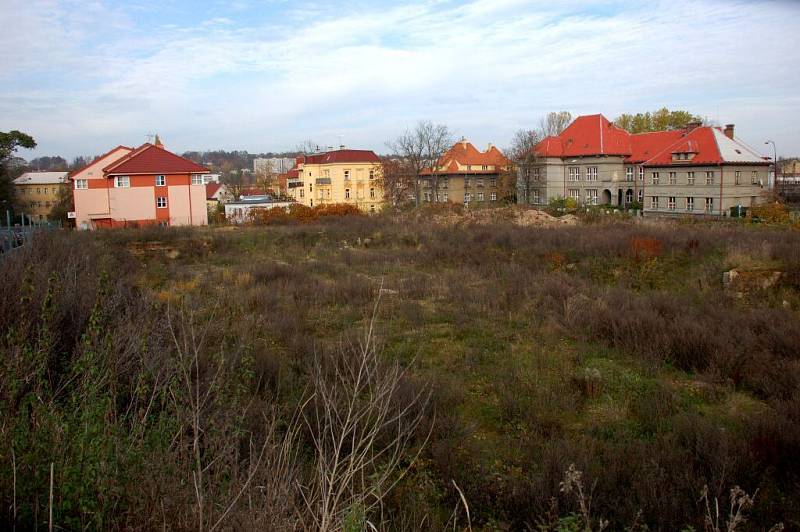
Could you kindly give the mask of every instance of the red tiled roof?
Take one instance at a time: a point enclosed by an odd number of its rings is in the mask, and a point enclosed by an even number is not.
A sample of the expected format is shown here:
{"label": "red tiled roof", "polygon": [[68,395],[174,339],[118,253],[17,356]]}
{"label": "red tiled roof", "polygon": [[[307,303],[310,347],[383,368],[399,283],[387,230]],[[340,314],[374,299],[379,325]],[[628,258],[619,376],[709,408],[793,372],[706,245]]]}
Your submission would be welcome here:
{"label": "red tiled roof", "polygon": [[208,169],[188,159],[179,156],[160,147],[146,143],[119,160],[104,168],[105,175],[147,174],[201,173],[208,172]]}
{"label": "red tiled roof", "polygon": [[311,155],[306,155],[301,162],[308,164],[321,164],[344,163],[380,163],[379,157],[372,150],[362,150],[344,149]]}
{"label": "red tiled roof", "polygon": [[[437,162],[437,166],[443,167],[442,173],[446,174],[451,173],[486,173],[486,171],[474,170],[459,170],[459,166],[495,166],[494,172],[498,171],[498,167],[508,166],[509,162],[508,160],[497,147],[491,146],[484,152],[479,151],[474,145],[465,140],[461,140],[448,150]],[[432,169],[428,168],[420,172],[423,174],[430,174]]]}
{"label": "red tiled roof", "polygon": [[205,185],[206,189],[206,195],[207,199],[212,200],[210,199],[215,199],[214,196],[217,192],[222,186],[221,184],[217,183],[209,183]]}
{"label": "red tiled roof", "polygon": [[[744,162],[748,164],[760,164],[757,153],[737,139],[730,139],[725,136],[720,128],[702,126],[691,129],[669,130],[636,134],[631,134],[608,121],[603,115],[578,116],[560,135],[546,137],[535,146],[534,150],[537,155],[544,157],[573,157],[603,155],[622,155],[626,163],[651,165],[720,164],[724,162]],[[695,153],[691,160],[673,161],[672,153]]]}
{"label": "red tiled roof", "polygon": [[665,146],[645,162],[646,165],[668,165],[673,163],[672,153],[695,153],[694,157],[690,161],[692,165],[703,164],[719,164],[724,162],[719,150],[717,143],[714,137],[713,128],[709,127],[699,127],[692,130],[672,143]]}
{"label": "red tiled roof", "polygon": [[633,134],[630,135],[632,149],[630,155],[626,158],[625,162],[638,164],[648,160],[657,154],[667,146],[679,140],[685,133],[683,130],[673,130],[671,131],[664,131]]}

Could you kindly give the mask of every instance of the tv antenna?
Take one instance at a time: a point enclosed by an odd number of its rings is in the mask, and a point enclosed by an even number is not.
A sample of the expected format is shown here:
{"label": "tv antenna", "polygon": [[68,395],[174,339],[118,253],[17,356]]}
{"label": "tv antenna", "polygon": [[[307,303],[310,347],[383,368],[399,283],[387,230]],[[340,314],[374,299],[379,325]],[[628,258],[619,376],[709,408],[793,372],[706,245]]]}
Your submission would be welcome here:
{"label": "tv antenna", "polygon": [[151,132],[148,132],[146,135],[146,139],[147,143],[151,143],[154,141],[156,134]]}

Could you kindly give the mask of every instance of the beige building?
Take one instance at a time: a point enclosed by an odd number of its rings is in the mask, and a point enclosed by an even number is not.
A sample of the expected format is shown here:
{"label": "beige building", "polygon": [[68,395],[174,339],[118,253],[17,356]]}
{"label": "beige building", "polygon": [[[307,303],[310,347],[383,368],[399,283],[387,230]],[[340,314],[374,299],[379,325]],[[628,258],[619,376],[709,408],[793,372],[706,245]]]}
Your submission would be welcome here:
{"label": "beige building", "polygon": [[423,170],[419,177],[422,196],[421,200],[427,202],[446,202],[463,203],[467,205],[494,205],[508,194],[508,188],[503,186],[510,161],[491,143],[483,153],[465,139],[458,142],[438,160],[435,174],[431,168]]}
{"label": "beige building", "polygon": [[298,157],[295,166],[289,173],[287,185],[288,195],[298,202],[310,207],[326,204],[346,203],[355,205],[365,212],[378,212],[384,199],[381,177],[381,161],[373,151],[344,149],[343,145],[339,150]]}
{"label": "beige building", "polygon": [[734,125],[723,128],[692,125],[683,130],[631,134],[614,125],[601,115],[580,116],[559,135],[545,138],[535,148],[536,161],[527,168],[520,168],[517,181],[518,202],[526,200],[531,204],[545,204],[557,197],[571,198],[581,204],[626,206],[637,202],[646,213],[728,215],[731,208],[739,205],[749,207],[763,201],[767,185],[769,161],[734,136]]}
{"label": "beige building", "polygon": [[23,213],[36,220],[45,220],[49,218],[52,208],[58,203],[59,193],[62,189],[69,189],[71,185],[68,179],[68,172],[28,172],[13,180],[17,197]]}

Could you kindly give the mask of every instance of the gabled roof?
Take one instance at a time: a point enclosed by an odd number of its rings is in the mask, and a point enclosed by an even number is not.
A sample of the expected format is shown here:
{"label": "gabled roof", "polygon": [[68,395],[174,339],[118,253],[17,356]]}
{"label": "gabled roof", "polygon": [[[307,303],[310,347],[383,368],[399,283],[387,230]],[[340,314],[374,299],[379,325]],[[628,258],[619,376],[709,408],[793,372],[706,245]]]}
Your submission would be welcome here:
{"label": "gabled roof", "polygon": [[[441,173],[456,173],[460,174],[467,173],[484,173],[487,171],[478,169],[472,170],[459,169],[460,167],[479,166],[494,166],[496,171],[501,167],[507,166],[509,162],[499,149],[491,144],[486,151],[482,152],[476,148],[473,144],[464,139],[454,144],[445,154],[441,156],[437,162],[437,167],[442,168]],[[426,168],[420,173],[425,174],[431,173],[431,168]]]}
{"label": "gabled roof", "polygon": [[118,145],[118,146],[99,156],[95,158],[95,159],[78,170],[70,172],[70,179],[77,174],[81,173],[101,160],[107,157],[117,151],[122,150],[126,150],[129,152],[133,151],[133,149],[122,145]]}
{"label": "gabled roof", "polygon": [[379,163],[380,159],[373,151],[369,150],[342,149],[311,155],[306,155],[301,162],[305,164],[323,164],[346,163]]}
{"label": "gabled roof", "polygon": [[26,172],[12,181],[16,185],[39,185],[62,184],[67,182],[68,172]]}
{"label": "gabled roof", "polygon": [[668,146],[678,141],[686,133],[682,130],[673,130],[669,131],[664,131],[630,134],[631,144],[631,152],[625,161],[627,163],[639,164],[649,160],[663,150],[665,146]]}
{"label": "gabled roof", "polygon": [[188,159],[179,156],[161,147],[146,143],[103,169],[106,175],[153,174],[198,173],[207,173],[208,169]]}
{"label": "gabled roof", "polygon": [[216,196],[219,191],[222,187],[222,185],[218,183],[209,183],[205,185],[206,189],[206,196],[208,200],[218,199]]}

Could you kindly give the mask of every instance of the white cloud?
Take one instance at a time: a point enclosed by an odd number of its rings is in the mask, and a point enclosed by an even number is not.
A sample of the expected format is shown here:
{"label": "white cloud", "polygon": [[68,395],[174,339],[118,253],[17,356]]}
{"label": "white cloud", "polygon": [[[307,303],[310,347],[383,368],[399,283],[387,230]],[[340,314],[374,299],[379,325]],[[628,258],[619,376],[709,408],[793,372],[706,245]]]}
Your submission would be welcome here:
{"label": "white cloud", "polygon": [[106,150],[106,144],[138,142],[149,130],[159,130],[175,149],[227,147],[254,150],[284,149],[309,136],[333,145],[341,133],[348,144],[382,150],[385,142],[422,117],[444,122],[479,143],[506,143],[516,128],[534,125],[546,111],[568,109],[576,113],[602,112],[610,116],[668,105],[736,123],[739,134],[757,145],[761,137],[772,136],[785,150],[800,153],[800,137],[792,119],[797,109],[798,53],[795,35],[800,8],[790,4],[679,0],[667,3],[596,2],[581,6],[517,0],[480,0],[466,3],[420,2],[369,10],[343,4],[293,7],[264,22],[249,17],[259,9],[247,1],[192,25],[173,18],[162,22],[168,31],[150,32],[136,19],[153,5],[128,10],[95,1],[77,15],[69,2],[38,0],[27,7],[13,9],[0,5],[0,18],[14,17],[18,23],[0,37],[0,79],[9,82],[0,94],[0,129],[23,128],[40,140],[40,152],[69,155]]}

